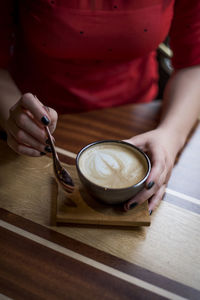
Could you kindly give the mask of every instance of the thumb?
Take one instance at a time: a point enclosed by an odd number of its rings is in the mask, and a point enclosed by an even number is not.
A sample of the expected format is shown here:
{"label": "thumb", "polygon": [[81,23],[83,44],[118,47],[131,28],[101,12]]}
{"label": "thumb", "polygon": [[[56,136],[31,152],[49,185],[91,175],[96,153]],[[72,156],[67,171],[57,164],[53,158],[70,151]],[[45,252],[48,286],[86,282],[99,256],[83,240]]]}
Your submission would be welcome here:
{"label": "thumb", "polygon": [[141,135],[139,135],[132,137],[129,139],[124,140],[124,141],[133,145],[139,148],[144,149],[145,147],[144,142],[144,138],[142,133]]}

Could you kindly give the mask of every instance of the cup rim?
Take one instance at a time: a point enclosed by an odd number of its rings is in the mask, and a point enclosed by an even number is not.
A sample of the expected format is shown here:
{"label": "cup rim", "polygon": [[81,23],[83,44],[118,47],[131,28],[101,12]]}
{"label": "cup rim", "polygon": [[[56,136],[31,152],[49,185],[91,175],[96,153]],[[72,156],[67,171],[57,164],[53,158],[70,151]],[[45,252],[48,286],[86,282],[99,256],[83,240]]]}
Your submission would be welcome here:
{"label": "cup rim", "polygon": [[[110,191],[118,191],[129,190],[133,188],[136,188],[144,183],[149,175],[149,174],[151,170],[151,163],[149,158],[146,154],[146,153],[136,146],[127,142],[120,140],[106,139],[108,140],[101,140],[95,141],[83,147],[78,153],[76,157],[76,165],[77,169],[85,179],[93,185],[100,189]],[[89,148],[93,146],[98,144],[102,144],[103,143],[115,143],[124,144],[129,147],[132,148],[133,148],[142,154],[146,160],[147,164],[147,171],[145,176],[144,177],[144,178],[134,185],[128,186],[129,187],[117,188],[112,188],[104,187],[93,182],[86,177],[81,170],[78,163],[81,156],[83,152],[84,152]]]}

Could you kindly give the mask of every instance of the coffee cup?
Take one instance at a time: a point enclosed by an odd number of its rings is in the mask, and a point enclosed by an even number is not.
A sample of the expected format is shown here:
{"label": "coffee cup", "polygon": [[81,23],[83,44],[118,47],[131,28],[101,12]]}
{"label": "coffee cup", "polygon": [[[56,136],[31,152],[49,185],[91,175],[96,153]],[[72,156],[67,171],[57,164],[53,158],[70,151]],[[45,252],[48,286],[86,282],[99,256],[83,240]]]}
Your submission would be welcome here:
{"label": "coffee cup", "polygon": [[118,140],[100,140],[102,141],[97,141],[90,144],[81,149],[78,154],[76,160],[76,165],[79,177],[83,185],[93,197],[108,204],[118,204],[123,203],[132,198],[141,190],[143,189],[151,169],[151,164],[149,158],[142,150],[135,146],[126,142]]}

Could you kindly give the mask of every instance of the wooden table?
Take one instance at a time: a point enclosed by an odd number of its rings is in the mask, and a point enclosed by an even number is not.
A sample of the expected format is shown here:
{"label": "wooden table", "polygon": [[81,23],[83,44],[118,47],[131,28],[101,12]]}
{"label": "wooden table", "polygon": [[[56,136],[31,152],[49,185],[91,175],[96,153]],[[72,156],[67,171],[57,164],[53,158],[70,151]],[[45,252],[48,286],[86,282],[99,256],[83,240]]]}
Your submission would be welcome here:
{"label": "wooden table", "polygon": [[[200,299],[200,181],[199,177],[200,171],[200,125],[198,124],[193,132],[174,169],[163,200],[158,208],[152,215],[151,227],[130,229],[103,228],[67,226],[51,227],[47,222],[45,209],[36,208],[33,215],[32,210],[26,210],[20,206],[20,199],[16,199],[16,205],[11,207],[6,200],[4,185],[0,189],[0,294],[0,299],[57,299],[146,299]],[[55,135],[58,150],[63,161],[69,163],[74,163],[75,154],[81,147],[94,140],[111,138],[116,139],[124,139],[156,127],[159,118],[160,102],[144,105],[132,105],[105,110],[74,115],[64,115],[60,117]],[[1,165],[0,172],[4,171],[4,165]]]}

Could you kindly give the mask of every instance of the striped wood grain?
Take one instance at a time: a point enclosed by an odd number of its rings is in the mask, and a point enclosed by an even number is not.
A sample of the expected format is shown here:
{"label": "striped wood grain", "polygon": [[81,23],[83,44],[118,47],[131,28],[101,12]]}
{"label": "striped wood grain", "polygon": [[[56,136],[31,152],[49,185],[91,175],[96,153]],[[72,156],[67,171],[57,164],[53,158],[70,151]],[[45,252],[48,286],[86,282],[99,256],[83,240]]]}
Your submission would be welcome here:
{"label": "striped wood grain", "polygon": [[[152,277],[156,282],[156,276],[162,280],[157,279],[157,285],[164,287],[169,283],[169,290],[189,299],[199,299],[200,275],[200,263],[199,258],[200,254],[199,243],[200,245],[199,235],[200,217],[198,213],[199,184],[196,180],[198,172],[199,160],[198,149],[199,132],[197,127],[190,142],[186,147],[183,153],[184,157],[183,161],[180,159],[175,169],[176,173],[174,185],[168,186],[171,190],[189,197],[194,197],[196,203],[191,203],[190,198],[185,199],[186,203],[175,195],[169,193],[156,211],[152,216],[152,225],[149,229],[121,230],[69,227],[58,227],[53,229],[65,235],[65,238],[70,238],[77,240],[77,248],[93,246],[91,253],[95,253],[95,251],[103,251],[99,256],[105,257],[108,253],[115,256],[117,261],[111,259],[114,266],[121,266],[128,272],[133,272],[135,276],[139,269],[148,282]],[[58,147],[62,148],[75,153],[84,145],[97,139],[110,138],[123,139],[156,127],[159,118],[160,104],[156,102],[151,105],[126,106],[126,107],[96,112],[86,113],[79,115],[61,116],[56,133],[56,139]],[[34,222],[43,222],[34,215]],[[180,181],[187,178],[182,187]],[[52,232],[47,234],[52,238]],[[23,216],[23,207],[20,213]],[[63,159],[67,159],[63,154]],[[71,157],[70,161],[75,161]],[[178,186],[178,190],[174,189]]]}
{"label": "striped wood grain", "polygon": [[[94,267],[99,270],[130,283],[135,284],[139,287],[145,289],[146,291],[141,290],[138,292],[137,299],[143,299],[144,295],[151,299],[151,293],[146,295],[147,291],[153,292],[160,296],[164,296],[171,299],[183,299],[182,298],[198,299],[200,292],[178,283],[174,281],[170,280],[163,276],[158,275],[142,268],[113,256],[105,253],[55,232],[1,209],[0,212],[0,218],[5,221],[0,222],[3,227],[3,231],[6,228],[12,231],[12,233],[8,232],[7,233],[6,243],[3,243],[3,247],[7,247],[13,238],[13,232],[21,235],[15,238],[16,246],[12,249],[5,249],[5,250],[2,256],[4,258],[5,253],[12,252],[6,260],[8,261],[13,259],[12,264],[16,264],[21,263],[20,254],[24,265],[24,258],[23,249],[18,249],[18,245],[25,247],[26,251],[28,246],[26,238],[36,242],[65,255]],[[31,252],[31,259],[34,256],[34,261],[40,259],[40,253],[41,249],[39,249],[35,255],[34,255],[35,251]],[[131,295],[130,293],[130,298],[136,295],[134,285]],[[48,263],[48,267],[44,267],[46,262],[42,256],[44,268],[49,270],[49,261]],[[30,273],[35,271],[36,266],[31,267]],[[10,256],[14,256],[18,255],[19,259],[10,258]],[[17,293],[23,293],[19,286]],[[21,277],[24,270],[23,269],[19,271]],[[40,284],[45,284],[42,277]],[[71,295],[78,295],[74,290]],[[53,254],[58,261],[57,253]],[[88,299],[90,299],[90,294],[88,294]],[[157,298],[154,294],[153,299]],[[95,279],[98,281],[98,275]],[[33,280],[34,287],[36,284]],[[49,282],[45,287],[46,290]],[[23,237],[23,241],[19,240]],[[44,242],[48,240],[52,242]],[[40,273],[42,268],[38,270]],[[2,287],[1,285],[0,291],[2,291]],[[30,274],[27,274],[29,279]],[[44,274],[39,274],[39,277]],[[93,299],[99,299],[98,297]],[[26,229],[29,231],[24,231]],[[35,246],[33,245],[33,250]]]}

